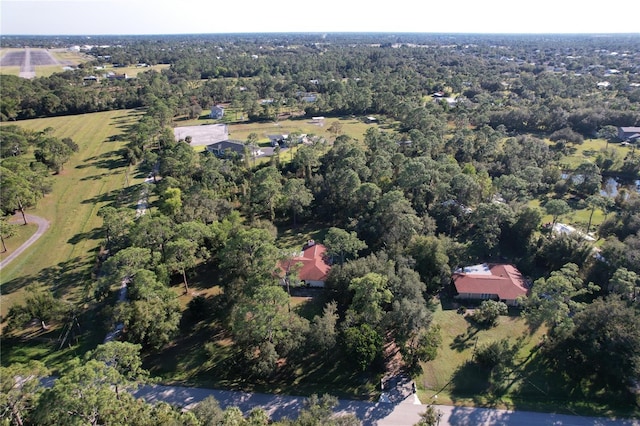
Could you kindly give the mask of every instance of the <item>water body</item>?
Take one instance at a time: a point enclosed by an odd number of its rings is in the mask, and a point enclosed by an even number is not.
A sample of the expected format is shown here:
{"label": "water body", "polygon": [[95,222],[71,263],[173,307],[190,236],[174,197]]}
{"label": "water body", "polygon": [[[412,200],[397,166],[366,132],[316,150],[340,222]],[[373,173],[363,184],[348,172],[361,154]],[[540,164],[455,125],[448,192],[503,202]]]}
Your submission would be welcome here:
{"label": "water body", "polygon": [[[615,198],[622,189],[624,189],[629,193],[635,192],[640,194],[640,180],[624,180],[614,177],[603,177],[600,191],[600,195]],[[574,184],[579,184],[582,180],[582,175],[571,175],[567,173],[562,173],[561,178],[564,179],[571,179]]]}
{"label": "water body", "polygon": [[604,177],[602,182],[600,194],[604,196],[608,196],[614,198],[617,196],[620,190],[624,189],[629,193],[633,192],[640,193],[640,180],[630,181],[625,182],[620,180],[613,177]]}

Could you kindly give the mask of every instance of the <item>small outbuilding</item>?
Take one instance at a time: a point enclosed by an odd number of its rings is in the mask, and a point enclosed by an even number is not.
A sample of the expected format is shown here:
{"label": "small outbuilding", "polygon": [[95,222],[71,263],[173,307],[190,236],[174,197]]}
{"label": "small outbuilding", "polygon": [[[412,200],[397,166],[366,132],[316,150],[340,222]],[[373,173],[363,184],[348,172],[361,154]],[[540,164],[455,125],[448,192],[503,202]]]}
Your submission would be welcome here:
{"label": "small outbuilding", "polygon": [[219,119],[223,118],[224,114],[224,109],[222,106],[216,105],[217,106],[212,106],[210,111],[209,118],[214,119]]}
{"label": "small outbuilding", "polygon": [[623,142],[628,142],[632,143],[638,141],[640,138],[640,127],[618,127],[618,138]]}

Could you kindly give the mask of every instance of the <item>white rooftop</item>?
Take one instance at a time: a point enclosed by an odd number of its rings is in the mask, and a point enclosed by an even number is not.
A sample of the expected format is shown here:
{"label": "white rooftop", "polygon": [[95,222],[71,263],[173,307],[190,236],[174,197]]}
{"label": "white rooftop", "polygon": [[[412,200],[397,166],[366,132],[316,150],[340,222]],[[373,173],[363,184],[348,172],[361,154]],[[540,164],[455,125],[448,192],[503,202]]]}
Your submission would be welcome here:
{"label": "white rooftop", "polygon": [[474,274],[491,275],[491,272],[489,266],[485,263],[481,264],[469,266],[466,266],[462,268],[457,269],[455,272],[460,272],[470,274]]}
{"label": "white rooftop", "polygon": [[596,241],[596,238],[592,237],[591,235],[585,234],[577,230],[573,227],[569,225],[561,223],[556,223],[553,228],[553,231],[560,234],[572,234],[576,232],[584,239],[591,242]]}
{"label": "white rooftop", "polygon": [[174,135],[176,140],[184,140],[187,136],[191,136],[192,140],[190,144],[192,146],[201,146],[228,140],[229,138],[228,128],[226,124],[207,124],[209,125],[187,126],[174,128]]}

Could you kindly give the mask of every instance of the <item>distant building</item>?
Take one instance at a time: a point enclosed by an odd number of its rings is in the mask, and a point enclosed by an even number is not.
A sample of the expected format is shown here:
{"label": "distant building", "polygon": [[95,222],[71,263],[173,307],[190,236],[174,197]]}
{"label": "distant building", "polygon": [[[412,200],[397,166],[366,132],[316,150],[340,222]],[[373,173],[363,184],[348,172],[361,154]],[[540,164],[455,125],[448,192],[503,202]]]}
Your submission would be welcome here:
{"label": "distant building", "polygon": [[216,105],[211,107],[211,111],[209,115],[210,118],[215,119],[221,119],[224,115],[224,108]]}
{"label": "distant building", "polygon": [[481,264],[463,268],[456,270],[452,276],[452,281],[457,293],[455,299],[484,301],[485,300],[492,300],[501,301],[510,306],[516,306],[518,297],[527,296],[528,290],[524,278],[515,266],[506,264]]}
{"label": "distant building", "polygon": [[245,154],[245,148],[248,148],[250,157],[256,157],[263,154],[259,147],[252,145],[247,146],[241,141],[226,140],[207,145],[206,150],[220,158],[227,158],[233,155],[238,155],[241,159]]}
{"label": "distant building", "polygon": [[109,80],[125,80],[129,78],[127,74],[125,73],[121,74],[113,73],[109,73],[108,72],[107,77]]}
{"label": "distant building", "polygon": [[636,142],[640,137],[640,127],[618,127],[618,137],[621,141],[626,142]]}

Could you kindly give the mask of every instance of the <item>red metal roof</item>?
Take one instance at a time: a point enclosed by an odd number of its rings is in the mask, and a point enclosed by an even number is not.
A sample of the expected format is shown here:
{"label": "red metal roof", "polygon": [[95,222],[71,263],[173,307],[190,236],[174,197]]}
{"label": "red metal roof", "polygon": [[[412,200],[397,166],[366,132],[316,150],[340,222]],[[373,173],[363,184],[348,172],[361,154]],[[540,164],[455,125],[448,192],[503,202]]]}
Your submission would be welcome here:
{"label": "red metal roof", "polygon": [[[290,265],[293,266],[299,263],[303,265],[298,272],[298,276],[300,280],[309,281],[325,281],[328,273],[331,267],[325,260],[326,247],[321,244],[315,244],[304,249],[300,256],[292,257]],[[286,271],[286,266],[283,261],[279,266],[283,271]]]}
{"label": "red metal roof", "polygon": [[490,273],[471,273],[458,272],[454,273],[452,278],[456,289],[459,294],[465,293],[476,294],[496,294],[501,300],[515,300],[517,297],[526,295],[528,290],[525,285],[525,281],[522,275],[513,265],[499,264],[488,265]]}

